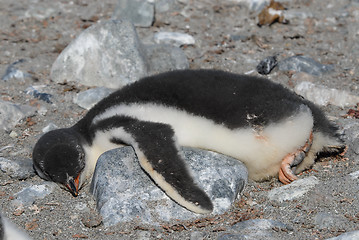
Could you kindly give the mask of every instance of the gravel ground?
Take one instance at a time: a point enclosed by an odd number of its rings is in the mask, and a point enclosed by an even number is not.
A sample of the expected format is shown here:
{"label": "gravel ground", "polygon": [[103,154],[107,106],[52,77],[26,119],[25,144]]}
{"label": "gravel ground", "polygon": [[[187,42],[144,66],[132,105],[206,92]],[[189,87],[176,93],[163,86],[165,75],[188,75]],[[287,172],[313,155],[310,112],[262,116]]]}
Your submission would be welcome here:
{"label": "gravel ground", "polygon": [[[276,180],[260,183],[250,181],[243,194],[228,214],[201,219],[196,221],[165,225],[157,228],[130,223],[108,228],[98,224],[94,201],[86,188],[76,199],[58,187],[51,194],[19,212],[12,202],[15,194],[25,187],[35,184],[42,184],[43,180],[36,176],[21,181],[12,179],[6,174],[0,174],[0,198],[2,213],[19,226],[25,229],[33,239],[76,239],[80,238],[99,239],[214,239],[230,229],[232,225],[243,220],[260,218],[277,220],[291,226],[293,231],[273,230],[274,239],[325,239],[358,229],[359,216],[358,181],[349,178],[348,174],[359,170],[358,156],[350,147],[345,159],[327,158],[316,163],[312,170],[302,174],[300,178],[315,176],[321,181],[314,189],[298,199],[281,203],[268,200],[267,191],[282,185]],[[359,73],[359,44],[355,42],[359,33],[359,2],[354,0],[335,1],[290,0],[283,3],[288,11],[303,13],[294,17],[288,16],[289,24],[278,23],[257,27],[257,14],[232,1],[190,0],[175,3],[168,12],[156,14],[156,21],[151,28],[137,28],[140,38],[145,42],[151,42],[153,34],[159,31],[176,31],[190,34],[197,40],[195,45],[182,47],[190,62],[190,68],[214,68],[239,73],[250,72],[263,58],[277,54],[279,60],[295,55],[306,55],[324,64],[335,64],[335,70],[332,74],[316,77],[304,74],[274,70],[268,77],[292,89],[299,81],[309,80],[321,85],[346,91],[355,95],[358,87]],[[1,82],[1,99],[19,104],[30,105],[46,111],[46,115],[37,113],[33,116],[22,121],[13,129],[13,134],[1,130],[0,147],[13,146],[0,152],[0,156],[10,159],[31,159],[32,148],[45,126],[52,122],[60,127],[71,126],[87,112],[71,102],[75,94],[89,88],[75,83],[55,84],[50,79],[50,67],[58,55],[79,33],[99,20],[109,19],[116,5],[116,0],[94,1],[50,1],[24,0],[14,1],[0,0],[0,76],[4,73],[9,65],[20,59],[26,60],[16,65],[19,70],[32,75],[23,79],[15,78]],[[350,110],[328,105],[322,109],[342,128],[352,121],[343,117]],[[53,95],[52,104],[34,98],[23,91],[32,85],[46,85],[42,91]],[[241,40],[233,41],[231,35],[241,36]],[[91,211],[84,214],[84,206]]]}

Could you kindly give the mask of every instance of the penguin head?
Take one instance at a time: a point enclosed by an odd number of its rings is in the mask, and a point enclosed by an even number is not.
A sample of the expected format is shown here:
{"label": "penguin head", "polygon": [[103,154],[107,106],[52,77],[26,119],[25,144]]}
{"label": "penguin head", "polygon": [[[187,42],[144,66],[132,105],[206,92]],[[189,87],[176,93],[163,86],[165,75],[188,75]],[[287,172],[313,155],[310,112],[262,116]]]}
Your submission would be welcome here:
{"label": "penguin head", "polygon": [[85,154],[82,145],[82,140],[77,132],[70,128],[64,128],[51,131],[43,135],[36,144],[33,151],[33,164],[34,168],[40,177],[46,180],[52,181],[59,184],[62,187],[71,192],[73,196],[77,196],[82,183],[80,177],[85,165]]}

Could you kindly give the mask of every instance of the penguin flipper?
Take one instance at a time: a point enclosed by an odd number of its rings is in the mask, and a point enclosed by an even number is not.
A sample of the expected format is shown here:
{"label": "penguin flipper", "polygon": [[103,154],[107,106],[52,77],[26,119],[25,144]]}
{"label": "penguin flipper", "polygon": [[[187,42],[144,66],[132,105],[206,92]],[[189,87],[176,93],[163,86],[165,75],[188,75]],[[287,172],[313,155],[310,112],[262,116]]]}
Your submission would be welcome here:
{"label": "penguin flipper", "polygon": [[119,138],[112,139],[115,141],[123,141],[133,146],[137,155],[141,166],[150,176],[161,189],[171,198],[179,204],[191,211],[204,214],[209,213],[213,210],[212,202],[206,193],[202,189],[197,186],[186,167],[186,163],[180,155],[179,150],[176,143],[174,130],[167,124],[134,120],[122,127],[123,132],[119,134]]}

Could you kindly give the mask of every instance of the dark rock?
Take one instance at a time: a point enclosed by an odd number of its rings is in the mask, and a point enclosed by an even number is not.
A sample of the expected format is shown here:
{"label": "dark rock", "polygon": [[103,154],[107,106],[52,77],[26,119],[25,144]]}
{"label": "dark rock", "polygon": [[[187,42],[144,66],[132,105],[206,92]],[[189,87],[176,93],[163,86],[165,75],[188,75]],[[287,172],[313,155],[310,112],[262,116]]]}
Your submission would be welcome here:
{"label": "dark rock", "polygon": [[266,75],[270,73],[275,66],[277,66],[277,57],[275,56],[271,56],[267,57],[261,61],[260,62],[257,66],[256,68],[258,73],[264,75]]}

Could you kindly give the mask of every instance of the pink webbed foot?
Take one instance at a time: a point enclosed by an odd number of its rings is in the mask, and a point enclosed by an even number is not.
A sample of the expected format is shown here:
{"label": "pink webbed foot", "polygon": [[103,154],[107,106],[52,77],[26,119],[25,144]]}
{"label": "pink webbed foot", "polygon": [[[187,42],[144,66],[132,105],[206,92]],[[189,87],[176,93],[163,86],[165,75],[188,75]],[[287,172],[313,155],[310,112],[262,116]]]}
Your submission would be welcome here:
{"label": "pink webbed foot", "polygon": [[293,173],[292,169],[293,165],[294,167],[298,165],[302,162],[310,148],[312,144],[313,140],[313,134],[311,131],[309,139],[306,142],[304,146],[294,152],[287,154],[283,159],[280,167],[279,174],[279,179],[282,183],[287,184],[288,184],[297,179],[299,178]]}

